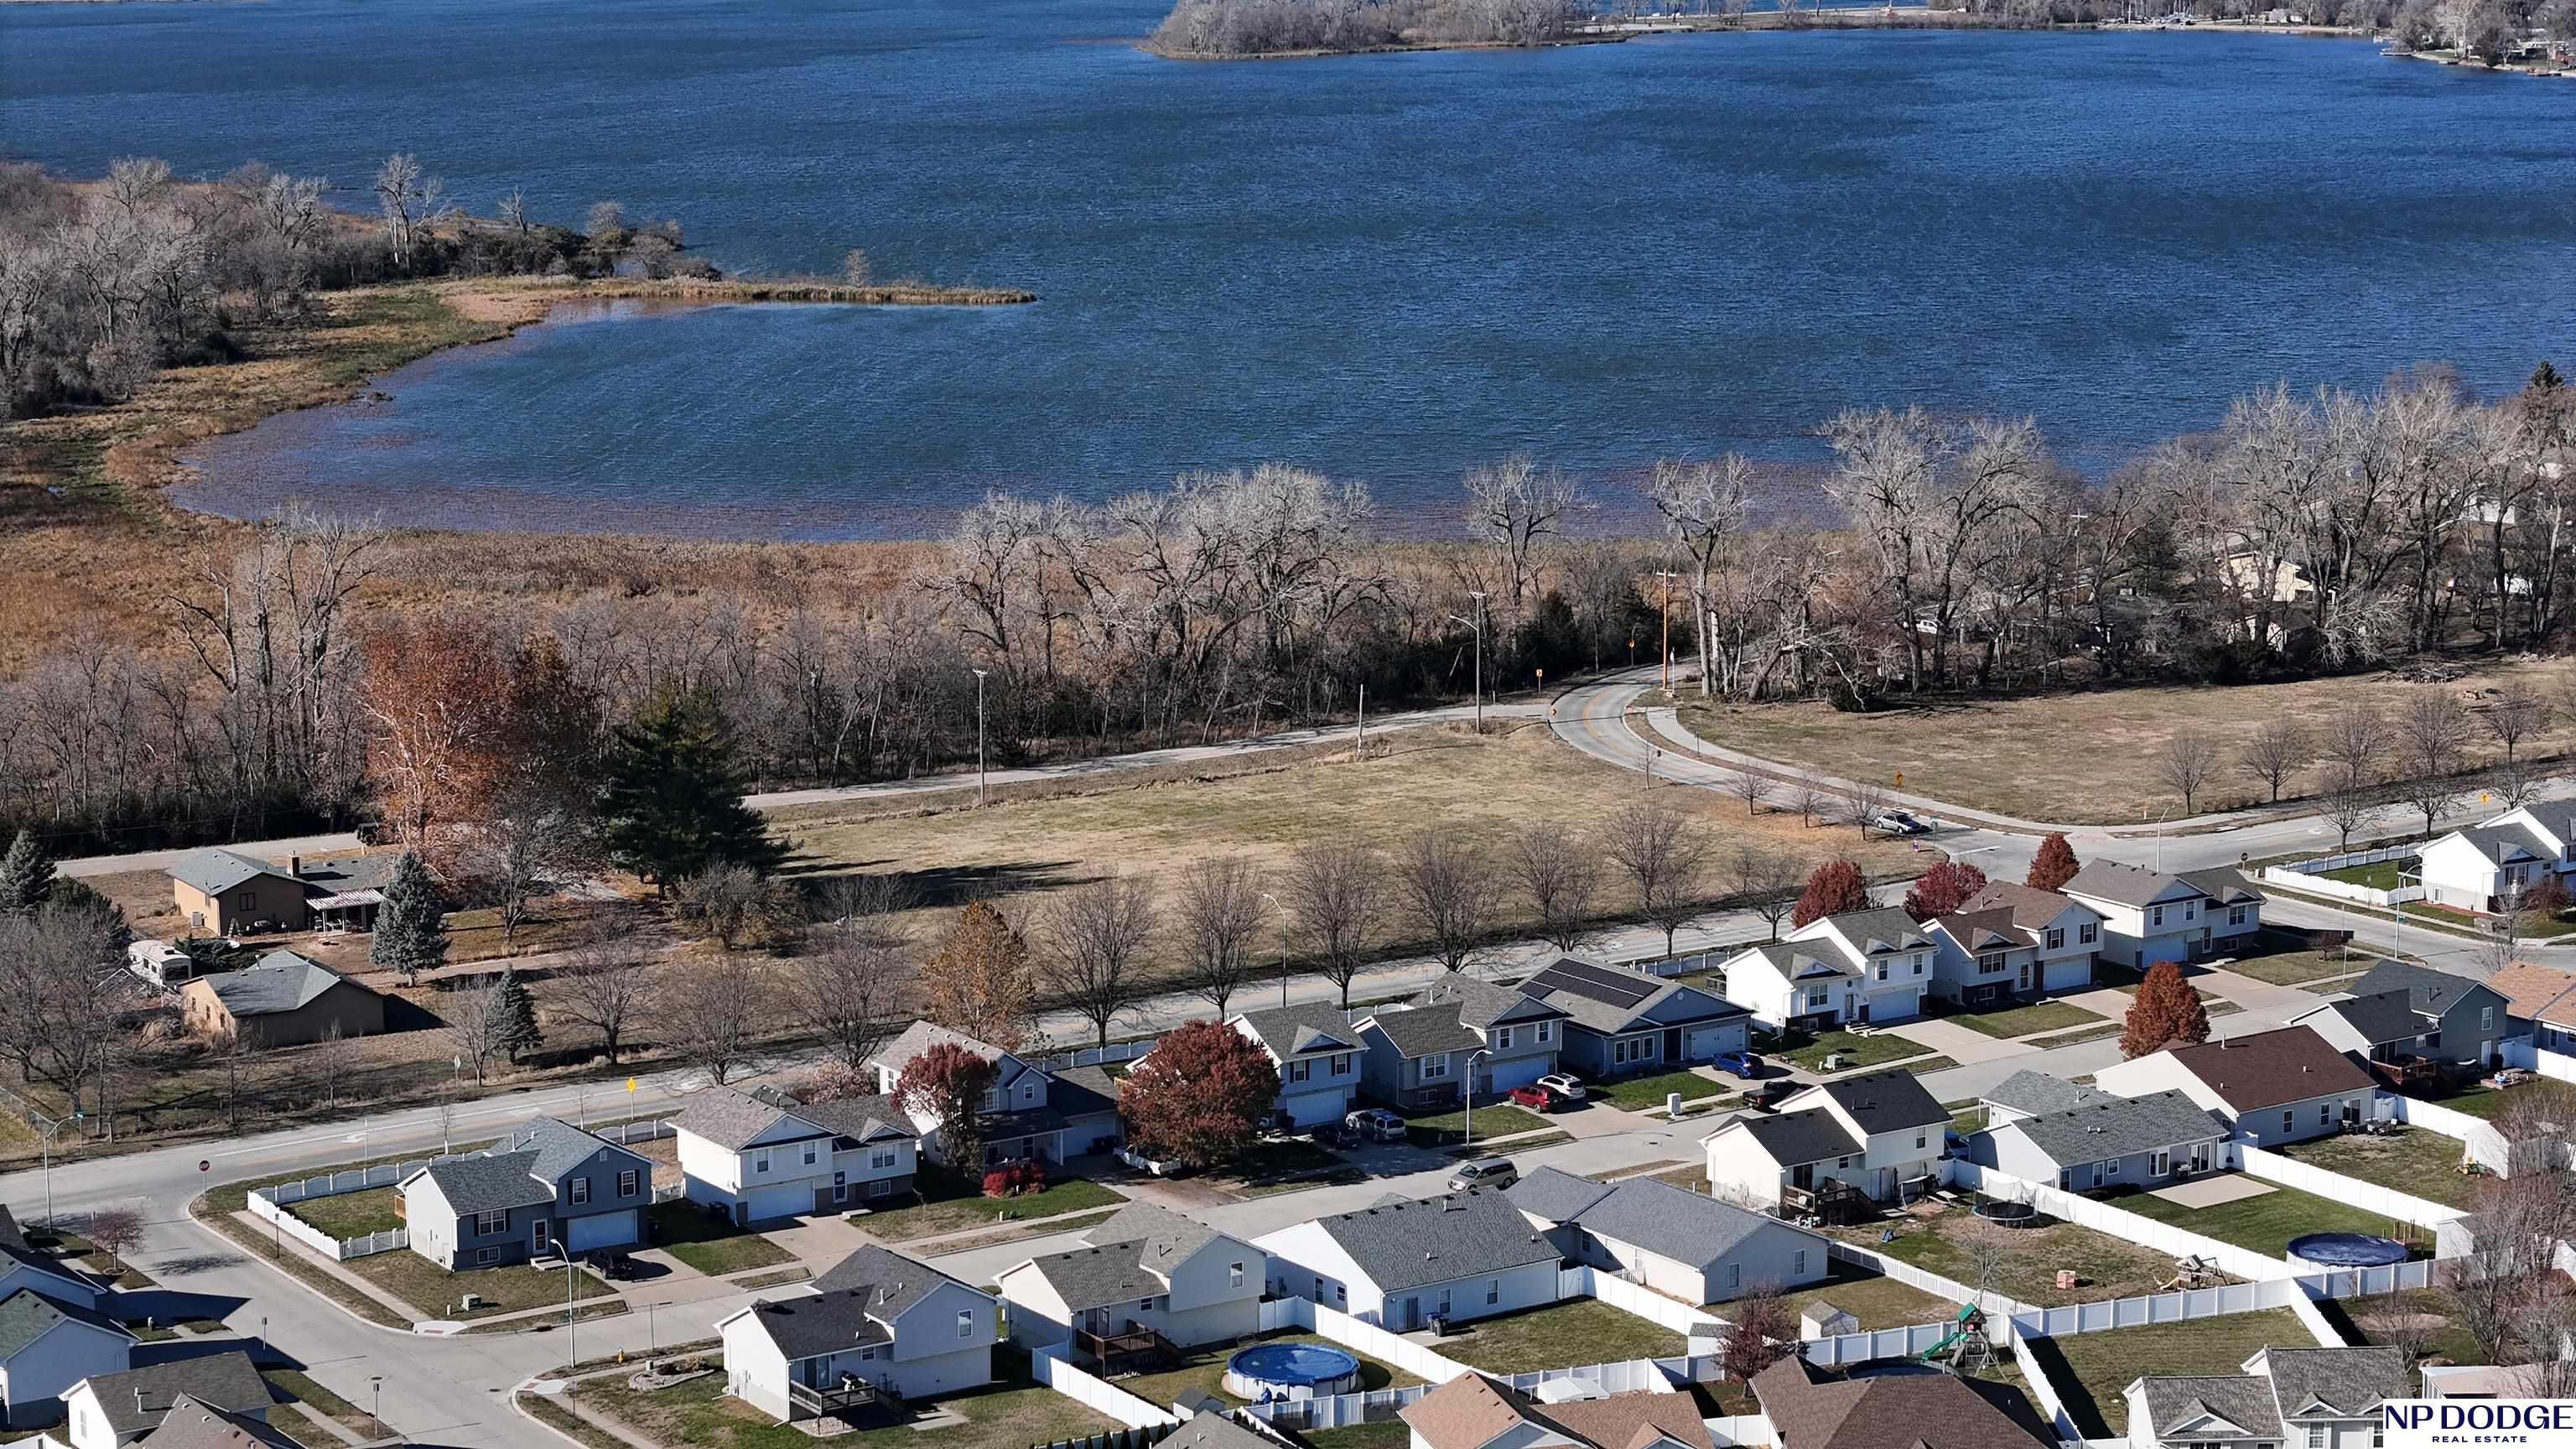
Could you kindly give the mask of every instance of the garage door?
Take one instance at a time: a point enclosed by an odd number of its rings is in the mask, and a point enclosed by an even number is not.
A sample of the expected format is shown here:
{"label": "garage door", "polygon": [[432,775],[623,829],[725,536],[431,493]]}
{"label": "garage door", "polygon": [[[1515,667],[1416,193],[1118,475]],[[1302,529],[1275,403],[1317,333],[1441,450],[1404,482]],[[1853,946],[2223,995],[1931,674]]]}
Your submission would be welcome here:
{"label": "garage door", "polygon": [[1519,1059],[1494,1065],[1491,1071],[1491,1091],[1498,1093],[1533,1082],[1550,1069],[1548,1059],[1542,1056]]}
{"label": "garage door", "polygon": [[1340,1089],[1319,1092],[1309,1092],[1281,1098],[1281,1106],[1295,1124],[1302,1127],[1340,1121],[1345,1112],[1346,1096]]}
{"label": "garage door", "polygon": [[800,1182],[756,1188],[747,1193],[747,1221],[758,1221],[802,1215],[811,1211],[813,1201],[811,1182]]}
{"label": "garage door", "polygon": [[576,1253],[605,1248],[625,1246],[635,1243],[639,1238],[636,1209],[619,1211],[569,1219],[566,1230],[566,1244],[569,1250]]}

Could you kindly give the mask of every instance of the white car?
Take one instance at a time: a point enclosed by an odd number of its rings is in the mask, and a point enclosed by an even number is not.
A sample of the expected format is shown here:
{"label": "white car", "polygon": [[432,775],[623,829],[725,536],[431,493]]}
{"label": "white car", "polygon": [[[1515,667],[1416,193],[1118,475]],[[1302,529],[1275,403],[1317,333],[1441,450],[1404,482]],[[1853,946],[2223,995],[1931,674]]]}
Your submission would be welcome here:
{"label": "white car", "polygon": [[1134,1169],[1158,1177],[1174,1177],[1186,1174],[1186,1167],[1182,1163],[1151,1158],[1135,1147],[1123,1145],[1114,1153],[1117,1160]]}
{"label": "white car", "polygon": [[1538,1077],[1533,1085],[1541,1087],[1568,1101],[1582,1101],[1586,1099],[1585,1086],[1573,1074],[1555,1073]]}
{"label": "white car", "polygon": [[1872,825],[1890,835],[1914,835],[1928,833],[1932,827],[1905,810],[1886,810],[1876,816]]}
{"label": "white car", "polygon": [[1365,1140],[1388,1142],[1405,1140],[1407,1135],[1405,1120],[1396,1113],[1380,1108],[1368,1108],[1350,1112],[1344,1119],[1345,1127]]}

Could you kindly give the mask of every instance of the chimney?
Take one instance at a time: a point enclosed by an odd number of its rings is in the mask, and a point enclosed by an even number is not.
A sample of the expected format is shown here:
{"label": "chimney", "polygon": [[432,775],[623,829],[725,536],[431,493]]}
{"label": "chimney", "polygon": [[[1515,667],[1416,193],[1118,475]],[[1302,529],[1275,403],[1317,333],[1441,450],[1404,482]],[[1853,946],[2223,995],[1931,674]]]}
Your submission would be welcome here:
{"label": "chimney", "polygon": [[300,855],[291,855],[289,874],[297,878],[301,879],[301,860]]}

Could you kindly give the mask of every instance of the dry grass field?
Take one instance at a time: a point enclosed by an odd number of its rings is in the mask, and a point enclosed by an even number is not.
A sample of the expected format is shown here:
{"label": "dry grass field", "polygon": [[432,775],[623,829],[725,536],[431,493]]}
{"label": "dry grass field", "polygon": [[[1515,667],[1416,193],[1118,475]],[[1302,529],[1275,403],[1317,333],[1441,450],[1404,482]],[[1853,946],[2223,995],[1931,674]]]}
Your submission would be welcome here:
{"label": "dry grass field", "polygon": [[[2186,733],[2212,736],[2222,742],[2222,774],[2195,804],[2200,813],[2265,801],[2269,789],[2235,764],[2240,746],[2262,725],[2286,714],[2315,729],[2348,701],[2364,700],[2393,711],[2415,689],[2476,690],[2518,678],[2553,698],[2570,673],[2564,665],[2503,663],[2479,669],[2453,684],[2416,686],[2375,675],[2227,688],[2143,687],[1986,702],[1948,700],[1920,707],[1897,706],[1869,714],[1840,713],[1820,702],[1735,706],[1684,699],[1682,724],[1716,744],[1842,776],[1891,783],[1901,771],[1904,790],[1954,804],[2050,823],[2131,823],[2166,810],[2182,815],[2180,799],[2158,779],[2158,763],[2171,740]],[[2527,740],[2517,753],[2555,755],[2576,747],[2576,722],[2560,719],[2537,744]],[[2501,749],[2481,733],[2471,752],[2480,760],[2501,759]],[[2315,787],[2305,776],[2290,782],[2284,798],[2308,793]]]}

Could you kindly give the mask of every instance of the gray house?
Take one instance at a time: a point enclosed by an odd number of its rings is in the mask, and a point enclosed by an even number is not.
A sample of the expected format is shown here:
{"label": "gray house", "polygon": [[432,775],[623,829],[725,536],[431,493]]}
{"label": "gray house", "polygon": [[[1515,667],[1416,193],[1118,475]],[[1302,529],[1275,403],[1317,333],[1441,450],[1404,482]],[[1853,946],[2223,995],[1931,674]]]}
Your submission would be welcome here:
{"label": "gray house", "polygon": [[1262,1046],[1277,1068],[1281,1085],[1274,1105],[1298,1128],[1341,1122],[1361,1081],[1366,1042],[1341,1009],[1326,1003],[1309,1003],[1241,1013],[1229,1018],[1234,1030]]}
{"label": "gray house", "polygon": [[1979,1099],[1989,1129],[2023,1118],[2068,1111],[2074,1108],[2118,1099],[2112,1093],[2035,1070],[2021,1069],[1987,1090]]}
{"label": "gray house", "polygon": [[642,1241],[645,1215],[653,1202],[652,1161],[556,1119],[539,1117],[477,1154],[431,1165],[397,1183],[412,1250],[450,1269],[520,1262],[534,1257],[628,1246]]}
{"label": "gray house", "polygon": [[2289,1018],[2291,1023],[2310,1026],[2334,1046],[2396,1085],[2437,1072],[2480,1071],[2497,1056],[2502,1040],[2520,1033],[2512,1026],[2508,999],[2480,982],[2446,972],[2395,962],[2382,962],[2354,984],[2351,993]]}
{"label": "gray house", "polygon": [[2022,1179],[2080,1193],[2115,1186],[2156,1186],[2224,1164],[2224,1144],[2232,1129],[2177,1089],[2130,1098],[2109,1098],[2064,1110],[2017,1118],[1969,1137],[1967,1155],[1971,1161]]}
{"label": "gray house", "polygon": [[1780,1220],[1646,1177],[1606,1184],[1543,1167],[1507,1190],[1506,1197],[1534,1224],[1542,1228],[1565,1256],[1692,1305],[1720,1302],[1759,1288],[1791,1289],[1826,1279],[1831,1271],[1825,1238]]}
{"label": "gray house", "polygon": [[1493,1096],[1554,1072],[1567,1014],[1553,1006],[1506,987],[1453,976],[1417,994],[1400,1007],[1381,1008],[1356,1024],[1367,1049],[1362,1065],[1362,1080],[1369,1095],[1401,1107],[1427,1107],[1459,1099],[1470,1069],[1478,1097]]}
{"label": "gray house", "polygon": [[1635,971],[1563,957],[1519,984],[1522,995],[1566,1013],[1561,1055],[1565,1065],[1583,1075],[1603,1079],[1714,1060],[1719,1054],[1746,1050],[1750,1010],[1701,988]]}

